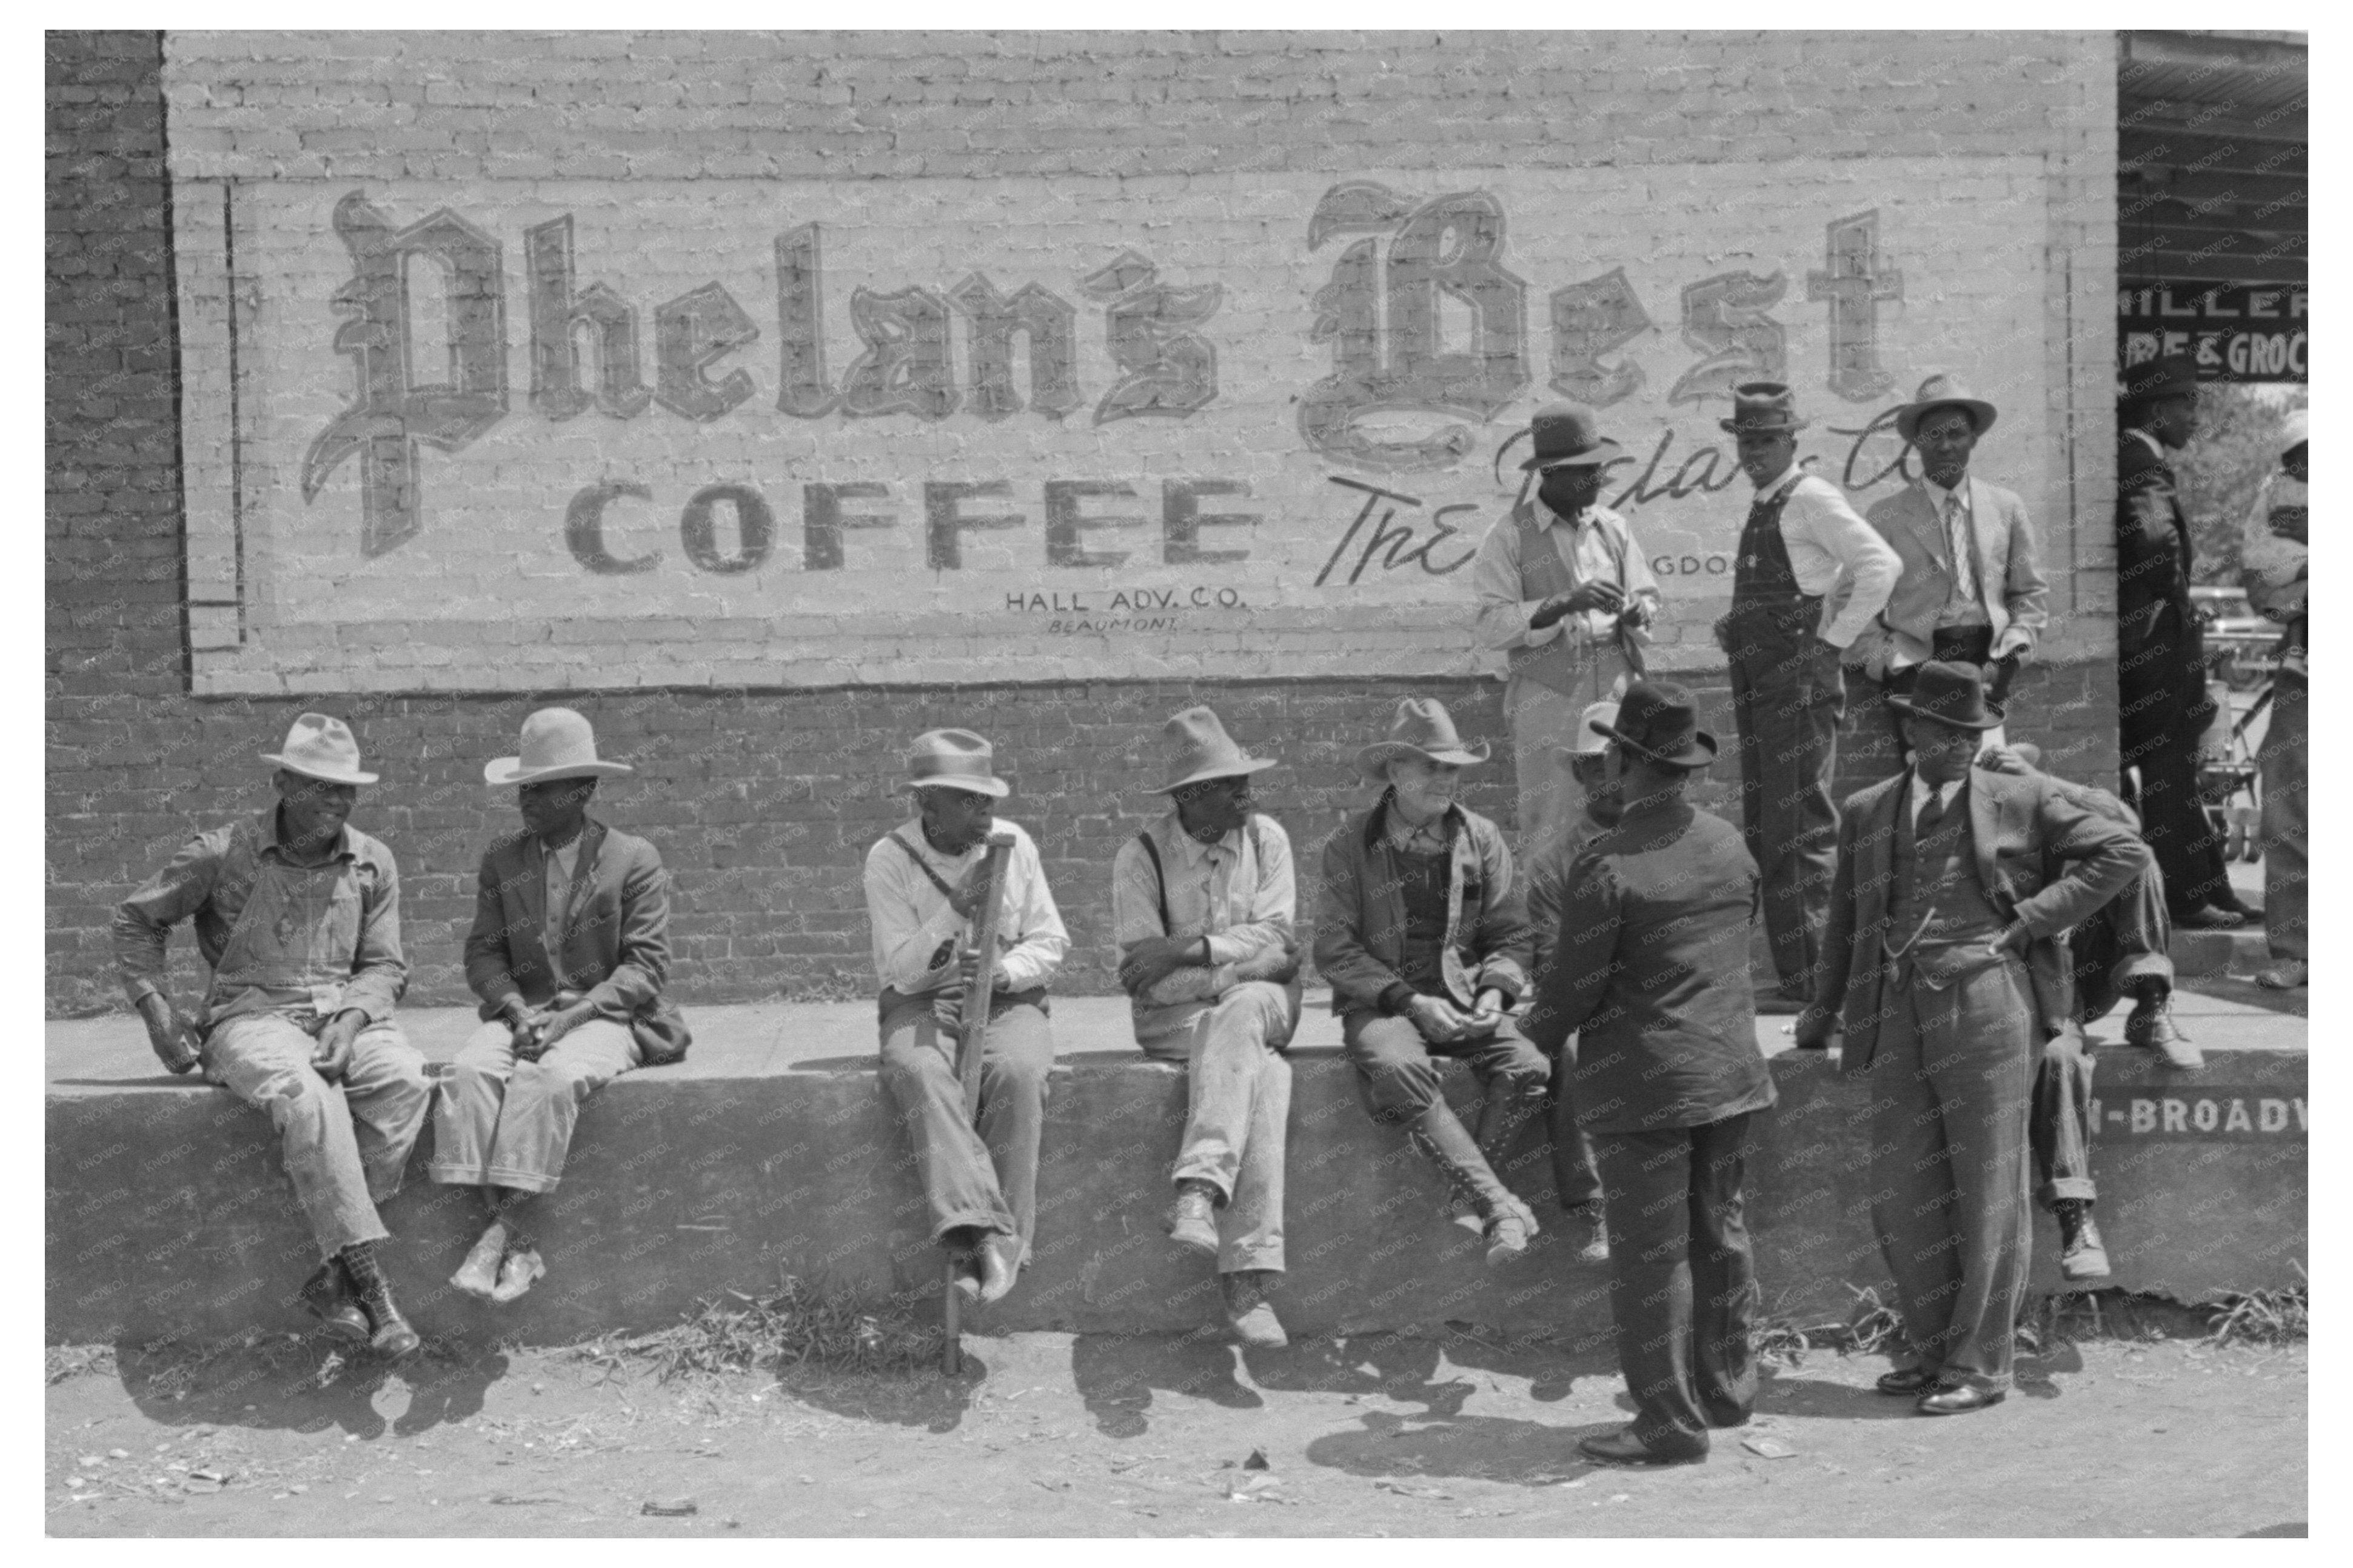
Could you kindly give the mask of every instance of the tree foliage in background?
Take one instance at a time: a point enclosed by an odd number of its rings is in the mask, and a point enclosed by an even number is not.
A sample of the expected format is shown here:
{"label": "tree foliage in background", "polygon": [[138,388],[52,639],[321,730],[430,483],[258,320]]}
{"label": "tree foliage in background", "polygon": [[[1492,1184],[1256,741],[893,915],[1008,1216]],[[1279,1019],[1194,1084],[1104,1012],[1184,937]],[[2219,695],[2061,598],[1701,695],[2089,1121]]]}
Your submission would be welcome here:
{"label": "tree foliage in background", "polygon": [[2275,389],[2210,383],[2200,388],[2199,433],[2187,447],[2171,458],[2195,548],[2195,578],[2201,583],[2236,584],[2246,518],[2263,477],[2276,466],[2278,441],[2289,415],[2308,405],[2307,389],[2295,386],[2283,400]]}

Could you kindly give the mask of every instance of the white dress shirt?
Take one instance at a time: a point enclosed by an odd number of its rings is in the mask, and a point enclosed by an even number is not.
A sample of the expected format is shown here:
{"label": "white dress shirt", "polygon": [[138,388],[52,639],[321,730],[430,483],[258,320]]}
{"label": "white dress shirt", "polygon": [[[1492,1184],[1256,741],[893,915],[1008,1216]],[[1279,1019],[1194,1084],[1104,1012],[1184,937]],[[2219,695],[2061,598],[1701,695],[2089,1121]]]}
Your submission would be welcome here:
{"label": "white dress shirt", "polygon": [[[1806,595],[1824,597],[1823,622],[1817,635],[1836,647],[1846,648],[1884,606],[1901,574],[1901,558],[1852,506],[1836,486],[1793,465],[1779,478],[1757,490],[1754,499],[1761,501],[1786,489],[1789,495],[1779,517],[1782,540],[1799,589]],[[1841,605],[1832,595],[1842,578],[1851,578],[1852,588]]]}
{"label": "white dress shirt", "polygon": [[[906,996],[936,990],[952,981],[955,971],[954,944],[968,936],[970,926],[903,850],[885,838],[871,847],[864,866],[864,889],[871,927],[874,966],[881,984]],[[1048,984],[1068,951],[1069,939],[1047,884],[1034,843],[1020,826],[998,816],[991,831],[1008,833],[1015,839],[1000,880],[997,940],[999,991],[1019,991]],[[894,830],[950,888],[987,852],[986,840],[956,857],[944,856],[930,847],[917,816]],[[951,944],[944,963],[933,962],[943,943]]]}

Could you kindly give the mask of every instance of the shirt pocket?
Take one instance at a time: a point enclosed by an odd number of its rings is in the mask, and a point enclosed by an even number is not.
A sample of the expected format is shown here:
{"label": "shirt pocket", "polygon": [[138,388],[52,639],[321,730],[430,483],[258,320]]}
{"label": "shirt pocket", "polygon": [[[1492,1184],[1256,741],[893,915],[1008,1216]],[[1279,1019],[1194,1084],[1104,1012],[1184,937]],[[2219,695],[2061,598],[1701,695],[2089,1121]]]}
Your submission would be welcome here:
{"label": "shirt pocket", "polygon": [[312,956],[315,965],[332,973],[348,973],[355,958],[364,912],[364,896],[360,873],[354,868],[338,877],[333,883],[326,916],[318,931]]}

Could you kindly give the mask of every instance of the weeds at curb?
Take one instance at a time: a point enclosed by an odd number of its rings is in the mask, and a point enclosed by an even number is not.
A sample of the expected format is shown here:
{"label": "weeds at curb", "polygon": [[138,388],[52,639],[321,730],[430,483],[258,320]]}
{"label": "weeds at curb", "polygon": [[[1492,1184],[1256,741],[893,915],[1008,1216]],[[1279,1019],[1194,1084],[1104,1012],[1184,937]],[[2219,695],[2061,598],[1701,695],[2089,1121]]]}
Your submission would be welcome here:
{"label": "weeds at curb", "polygon": [[644,1366],[661,1382],[693,1374],[750,1370],[777,1371],[800,1367],[905,1377],[937,1368],[943,1345],[940,1329],[913,1321],[913,1305],[930,1292],[903,1293],[875,1303],[828,1280],[810,1281],[786,1272],[777,1291],[763,1298],[729,1290],[723,1300],[702,1300],[689,1321],[669,1329],[639,1335],[605,1334],[569,1348],[570,1354],[614,1375],[633,1365]]}

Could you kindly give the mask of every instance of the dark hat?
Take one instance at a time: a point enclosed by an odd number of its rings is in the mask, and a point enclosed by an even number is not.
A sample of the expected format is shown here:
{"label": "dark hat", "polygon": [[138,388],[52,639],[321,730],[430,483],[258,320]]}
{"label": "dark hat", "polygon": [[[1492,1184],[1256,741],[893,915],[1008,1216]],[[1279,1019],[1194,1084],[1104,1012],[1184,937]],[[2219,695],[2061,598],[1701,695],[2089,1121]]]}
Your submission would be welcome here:
{"label": "dark hat", "polygon": [[1989,711],[1985,700],[1981,672],[1977,665],[1962,662],[1933,661],[1922,665],[1910,699],[1891,695],[1884,700],[1901,713],[1955,728],[1982,731],[1998,727],[2003,720]]}
{"label": "dark hat", "polygon": [[1914,400],[1898,410],[1894,422],[1897,432],[1907,443],[1915,439],[1918,424],[1929,413],[1943,407],[1958,407],[1969,415],[1975,433],[1981,436],[1995,423],[1999,412],[1991,403],[1973,396],[1959,380],[1940,372],[1928,376],[1921,384]]}
{"label": "dark hat", "polygon": [[1569,405],[1552,405],[1535,411],[1529,426],[1534,455],[1519,465],[1524,472],[1556,466],[1602,466],[1623,452],[1619,443],[1599,435],[1596,416],[1590,410]]}
{"label": "dark hat", "polygon": [[1794,389],[1784,384],[1770,382],[1750,382],[1734,387],[1735,410],[1732,419],[1719,421],[1720,428],[1736,436],[1745,431],[1796,431],[1806,427],[1809,422],[1797,416]]}
{"label": "dark hat", "polygon": [[2175,396],[2197,395],[2200,381],[2196,360],[2187,353],[2159,357],[2128,368],[2122,376],[2121,400],[2128,402],[2150,401]]}
{"label": "dark hat", "polygon": [[1675,684],[1636,680],[1620,697],[1616,725],[1588,720],[1590,729],[1661,764],[1689,768],[1707,767],[1715,758],[1718,745],[1713,735],[1696,728],[1696,705],[1688,689]]}

